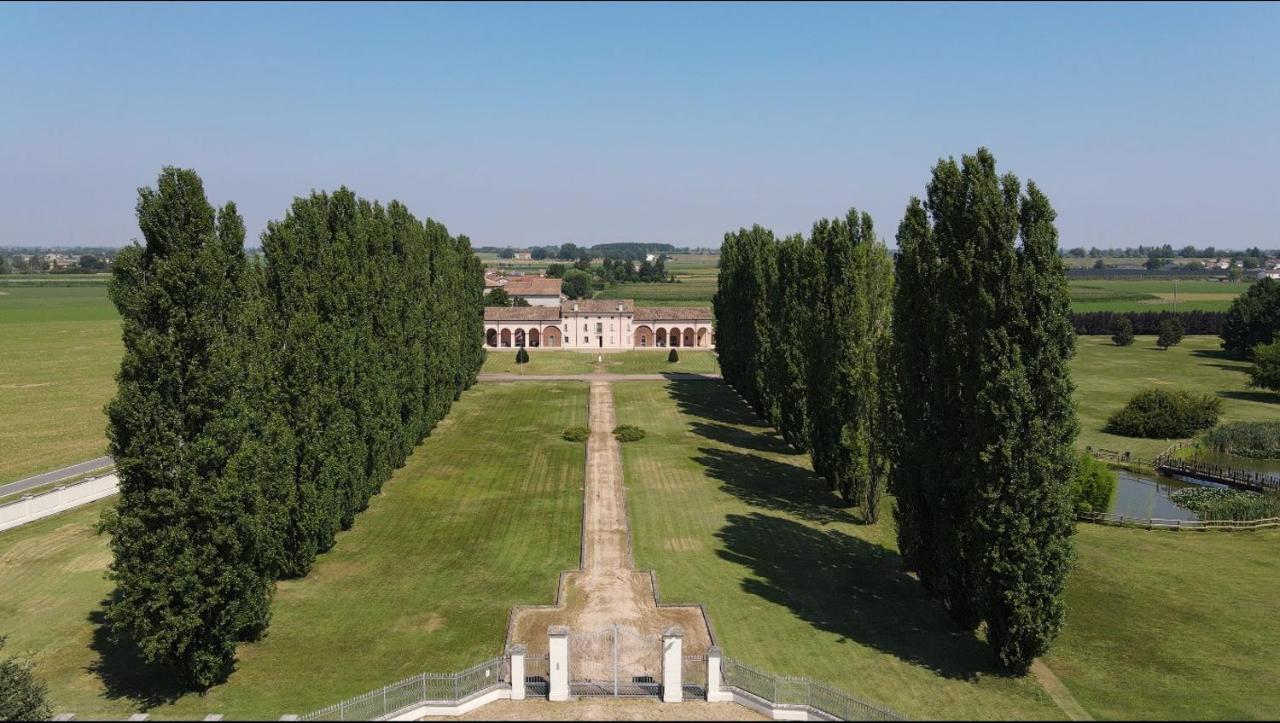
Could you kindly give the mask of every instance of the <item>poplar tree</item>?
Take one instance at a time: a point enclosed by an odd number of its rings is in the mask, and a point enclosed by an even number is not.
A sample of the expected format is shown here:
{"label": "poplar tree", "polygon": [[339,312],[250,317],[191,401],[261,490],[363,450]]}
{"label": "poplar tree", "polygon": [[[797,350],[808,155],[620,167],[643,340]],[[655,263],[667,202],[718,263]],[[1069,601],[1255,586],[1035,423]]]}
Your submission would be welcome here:
{"label": "poplar tree", "polygon": [[860,504],[869,523],[878,512],[879,494],[887,471],[886,448],[881,422],[883,406],[880,357],[885,351],[884,338],[888,335],[892,293],[892,270],[887,250],[877,240],[870,215],[851,209],[844,219],[821,220],[814,225],[811,238],[814,256],[813,297],[808,336],[812,342],[807,379],[810,452],[814,468],[847,502]]}
{"label": "poplar tree", "polygon": [[776,341],[771,351],[768,376],[775,389],[771,395],[775,401],[777,418],[771,420],[785,440],[798,450],[807,452],[810,448],[809,395],[808,360],[811,354],[821,353],[813,334],[811,317],[814,305],[813,288],[817,279],[817,270],[812,262],[812,254],[802,235],[796,234],[781,240],[777,249],[777,266],[771,311],[773,315]]}
{"label": "poplar tree", "polygon": [[1069,568],[1071,524],[1068,489],[1075,465],[1071,449],[1077,429],[1067,368],[1075,344],[1069,320],[1065,276],[1058,254],[1053,209],[1033,183],[1022,196],[1017,177],[996,175],[994,158],[983,148],[976,155],[935,165],[925,205],[913,198],[899,230],[898,291],[895,299],[894,356],[897,368],[899,436],[894,446],[893,484],[896,495],[899,545],[908,568],[917,571],[928,592],[940,599],[957,622],[970,630],[985,621],[988,639],[1003,667],[1020,673],[1047,648],[1063,623],[1062,591]]}
{"label": "poplar tree", "polygon": [[111,535],[113,595],[106,614],[113,635],[132,638],[147,661],[172,663],[184,683],[203,689],[226,678],[233,666],[236,643],[260,634],[267,622],[273,575],[271,528],[263,516],[268,507],[254,477],[246,474],[244,422],[236,413],[245,396],[239,360],[243,349],[238,340],[247,267],[243,249],[244,227],[233,203],[216,212],[206,199],[200,178],[193,171],[165,167],[155,188],[140,188],[137,215],[145,244],[122,250],[113,267],[110,295],[121,316],[125,352],[117,378],[118,394],[107,406],[109,440],[120,480],[120,500],[103,521]]}

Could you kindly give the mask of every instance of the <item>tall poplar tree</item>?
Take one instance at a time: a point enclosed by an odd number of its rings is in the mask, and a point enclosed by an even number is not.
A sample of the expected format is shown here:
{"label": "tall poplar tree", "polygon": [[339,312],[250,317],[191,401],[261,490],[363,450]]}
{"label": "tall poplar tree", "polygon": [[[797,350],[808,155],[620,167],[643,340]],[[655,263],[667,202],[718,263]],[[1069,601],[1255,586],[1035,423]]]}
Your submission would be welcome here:
{"label": "tall poplar tree", "polygon": [[244,227],[233,203],[216,212],[206,199],[200,178],[192,171],[166,167],[154,188],[140,188],[137,214],[145,245],[125,248],[115,262],[109,293],[121,315],[125,352],[117,378],[118,394],[107,406],[109,441],[120,479],[120,501],[104,519],[114,557],[109,571],[116,588],[106,614],[113,633],[134,640],[147,660],[173,664],[182,680],[201,689],[223,680],[233,668],[236,642],[258,635],[266,627],[273,576],[271,527],[263,518],[269,507],[246,462],[244,422],[235,412],[245,398],[237,324],[242,320],[247,266],[243,250]]}
{"label": "tall poplar tree", "polygon": [[1063,621],[1061,594],[1069,568],[1071,524],[1068,488],[1074,467],[1071,446],[1077,431],[1067,367],[1073,348],[1064,272],[1058,254],[1053,209],[1033,183],[1022,196],[1017,178],[997,175],[993,156],[983,148],[974,156],[938,162],[924,207],[914,198],[899,229],[897,320],[894,330],[900,435],[895,444],[894,489],[898,496],[899,543],[906,563],[963,627],[987,624],[987,637],[1003,667],[1023,672],[1055,637]]}

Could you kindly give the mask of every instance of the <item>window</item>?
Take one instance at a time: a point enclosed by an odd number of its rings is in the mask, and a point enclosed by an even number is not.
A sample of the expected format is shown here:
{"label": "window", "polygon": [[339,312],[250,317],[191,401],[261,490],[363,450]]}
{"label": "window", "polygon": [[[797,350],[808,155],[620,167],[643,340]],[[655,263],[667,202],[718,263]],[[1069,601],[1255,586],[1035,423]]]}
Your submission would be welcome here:
{"label": "window", "polygon": [[598,322],[596,324],[596,334],[601,334],[603,329],[603,324]]}

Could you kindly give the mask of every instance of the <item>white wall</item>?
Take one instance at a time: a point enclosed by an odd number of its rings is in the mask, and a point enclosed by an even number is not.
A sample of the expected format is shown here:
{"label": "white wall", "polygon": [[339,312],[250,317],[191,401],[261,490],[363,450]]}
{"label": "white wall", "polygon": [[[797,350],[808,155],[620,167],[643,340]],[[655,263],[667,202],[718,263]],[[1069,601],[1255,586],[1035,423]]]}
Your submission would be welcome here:
{"label": "white wall", "polygon": [[113,495],[118,492],[118,478],[114,473],[100,477],[92,478],[0,506],[0,531],[7,530]]}

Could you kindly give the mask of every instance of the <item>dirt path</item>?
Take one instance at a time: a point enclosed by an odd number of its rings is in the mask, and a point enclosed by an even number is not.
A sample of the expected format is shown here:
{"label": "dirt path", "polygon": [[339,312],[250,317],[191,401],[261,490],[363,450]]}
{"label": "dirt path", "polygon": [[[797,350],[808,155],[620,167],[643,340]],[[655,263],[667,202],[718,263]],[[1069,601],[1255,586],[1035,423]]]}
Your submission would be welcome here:
{"label": "dirt path", "polygon": [[[550,625],[566,625],[570,628],[571,652],[574,636],[584,640],[589,634],[616,625],[629,628],[650,641],[658,639],[663,629],[676,624],[683,629],[685,655],[701,655],[710,644],[710,635],[700,608],[693,606],[657,606],[650,574],[634,570],[623,480],[620,445],[611,433],[616,424],[610,383],[592,379],[589,400],[590,436],[588,441],[584,494],[584,510],[581,569],[563,574],[560,605],[544,607],[518,607],[513,612],[507,642],[526,644],[530,655],[546,654],[547,630]],[[637,656],[656,656],[656,648],[635,651]],[[580,667],[574,674],[592,675]]]}
{"label": "dirt path", "polygon": [[1032,664],[1030,671],[1058,707],[1070,720],[1079,721],[1093,721],[1093,717],[1085,710],[1051,669],[1038,658]]}

